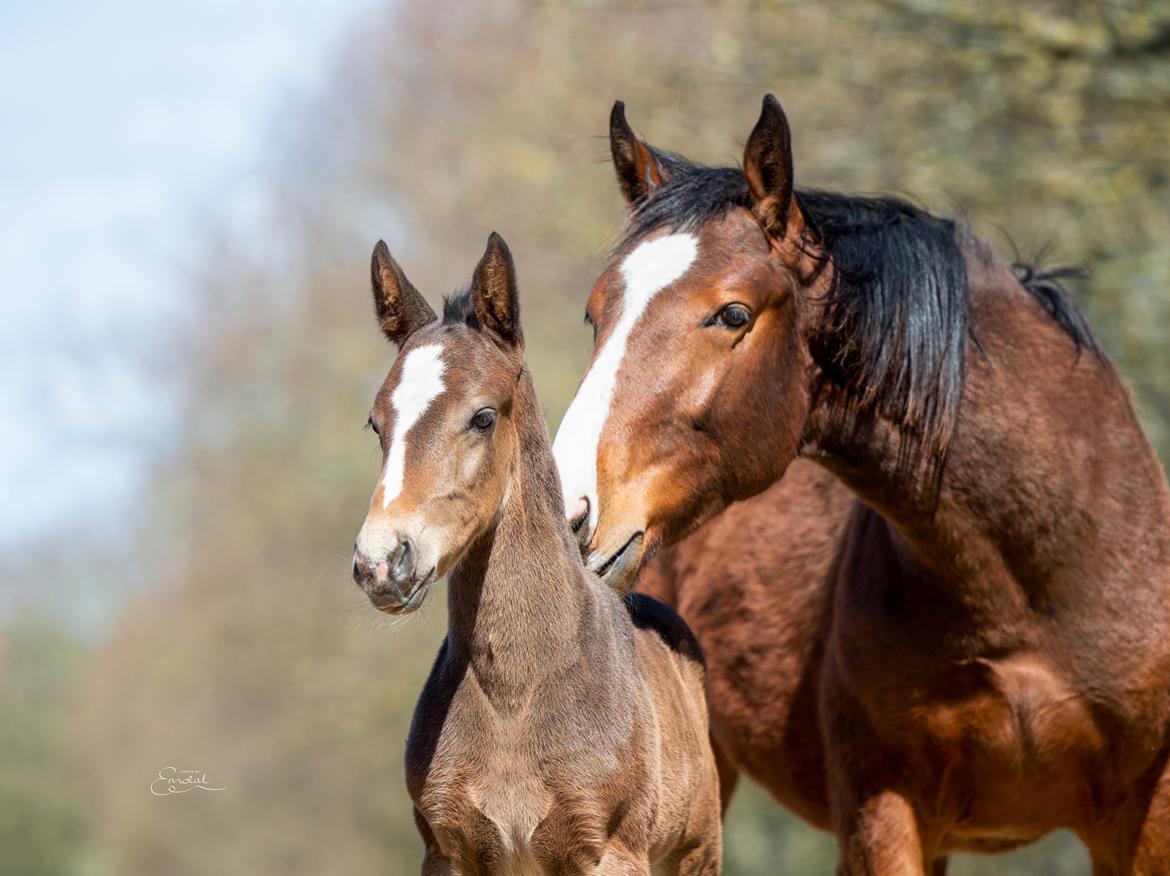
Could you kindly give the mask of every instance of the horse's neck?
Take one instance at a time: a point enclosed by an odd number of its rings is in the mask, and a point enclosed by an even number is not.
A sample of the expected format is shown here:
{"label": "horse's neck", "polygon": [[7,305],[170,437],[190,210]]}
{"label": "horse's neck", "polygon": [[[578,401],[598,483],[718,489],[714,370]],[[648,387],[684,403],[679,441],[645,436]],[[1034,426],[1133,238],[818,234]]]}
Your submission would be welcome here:
{"label": "horse's neck", "polygon": [[[936,495],[905,483],[897,458],[897,429],[880,424],[874,437],[835,447],[830,435],[814,453],[889,523],[887,559],[905,572],[897,586],[915,581],[929,588],[945,587],[966,605],[994,605],[1006,613],[1027,604],[1048,611],[1059,597],[1082,599],[1068,588],[1100,588],[1087,598],[1110,598],[1103,581],[1120,582],[1128,573],[1116,561],[1119,549],[1137,560],[1168,551],[1170,512],[1163,473],[1134,416],[1127,394],[1109,366],[1087,351],[1076,357],[1072,341],[1013,280],[1005,265],[993,264],[972,269],[972,327],[981,347],[968,344],[967,371],[958,421]],[[822,422],[834,421],[822,411]]]}
{"label": "horse's neck", "polygon": [[558,481],[548,441],[547,431],[526,371],[518,385],[514,408],[522,445],[515,460],[503,504],[492,526],[471,547],[449,575],[448,598],[449,621],[448,642],[453,657],[468,664],[489,697],[510,701],[521,697],[540,678],[576,657],[598,618],[596,582],[587,576],[563,517]]}

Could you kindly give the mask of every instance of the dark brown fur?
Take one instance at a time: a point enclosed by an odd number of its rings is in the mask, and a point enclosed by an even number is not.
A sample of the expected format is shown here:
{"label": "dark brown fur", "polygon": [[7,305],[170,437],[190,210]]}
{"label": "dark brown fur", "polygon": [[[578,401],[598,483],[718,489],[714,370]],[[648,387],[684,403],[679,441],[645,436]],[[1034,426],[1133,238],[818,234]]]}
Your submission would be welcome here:
{"label": "dark brown fur", "polygon": [[[942,872],[949,850],[1000,851],[1067,827],[1086,841],[1097,873],[1170,874],[1170,629],[1170,491],[1123,388],[1108,363],[1084,353],[1002,262],[961,232],[969,306],[966,365],[951,423],[937,418],[938,437],[914,433],[924,420],[899,419],[849,379],[872,349],[833,351],[850,327],[832,322],[831,271],[803,226],[798,199],[785,207],[783,170],[787,123],[771,99],[744,153],[754,208],[734,207],[698,228],[701,256],[679,283],[650,304],[627,347],[622,374],[655,373],[656,381],[620,380],[598,452],[598,524],[582,541],[620,546],[632,531],[670,547],[650,566],[642,586],[674,599],[708,651],[713,731],[724,753],[723,775],[744,768],[805,818],[838,834],[843,874]],[[700,335],[694,328],[731,295],[751,307],[753,322],[737,335]],[[699,372],[722,367],[718,393],[700,409],[686,407]],[[604,342],[614,273],[607,271],[588,306]],[[916,479],[913,463],[932,454],[936,478]],[[636,196],[654,198],[649,183]]]}
{"label": "dark brown fur", "polygon": [[830,829],[817,693],[830,605],[829,572],[856,499],[831,473],[807,461],[795,460],[781,481],[756,497],[733,505],[678,544],[664,549],[641,571],[636,587],[675,606],[704,646],[712,733],[721,767],[721,792],[726,803],[734,790],[737,772],[743,771],[763,785],[777,800],[820,829]]}

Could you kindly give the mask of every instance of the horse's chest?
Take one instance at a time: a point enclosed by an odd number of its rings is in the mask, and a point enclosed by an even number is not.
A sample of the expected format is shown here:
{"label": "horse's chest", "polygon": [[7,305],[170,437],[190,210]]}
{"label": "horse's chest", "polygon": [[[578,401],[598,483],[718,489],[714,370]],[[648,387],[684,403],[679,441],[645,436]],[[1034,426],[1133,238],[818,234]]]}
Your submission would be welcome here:
{"label": "horse's chest", "polygon": [[[1034,655],[1015,655],[1001,659],[971,661],[948,672],[953,698],[938,696],[918,705],[911,714],[914,743],[922,760],[922,775],[941,785],[929,789],[929,795],[949,808],[953,819],[976,826],[1008,821],[1043,822],[1051,815],[1079,805],[1087,818],[1101,801],[1101,791],[1113,783],[1110,753],[1111,741],[1097,720],[1093,707],[1062,675]],[[1023,782],[1031,789],[1025,796],[1017,793]]]}
{"label": "horse's chest", "polygon": [[953,697],[935,696],[921,707],[924,727],[941,742],[967,742],[997,760],[1023,765],[1047,764],[1075,751],[1079,755],[1105,744],[1087,702],[1077,693],[1067,679],[1036,656],[1023,654],[996,659],[977,659],[949,668],[934,686],[940,692],[949,689]]}

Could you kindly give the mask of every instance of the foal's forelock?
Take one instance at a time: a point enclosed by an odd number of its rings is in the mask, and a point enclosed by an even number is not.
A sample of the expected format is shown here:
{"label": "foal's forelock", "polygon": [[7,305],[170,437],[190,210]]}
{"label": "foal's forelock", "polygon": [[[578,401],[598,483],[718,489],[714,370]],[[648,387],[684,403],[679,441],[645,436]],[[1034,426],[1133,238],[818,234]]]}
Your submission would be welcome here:
{"label": "foal's forelock", "polygon": [[623,285],[619,316],[593,361],[556,434],[553,451],[561,477],[566,516],[575,517],[580,499],[588,499],[589,529],[596,527],[598,512],[597,485],[597,456],[602,431],[612,406],[618,377],[630,337],[641,316],[655,296],[685,275],[698,256],[698,237],[689,233],[674,233],[644,241],[632,249],[619,264]]}
{"label": "foal's forelock", "polygon": [[391,402],[394,412],[394,421],[385,469],[381,483],[382,491],[382,509],[387,508],[402,492],[405,472],[406,449],[409,432],[446,388],[443,379],[445,367],[442,357],[443,346],[436,343],[418,347],[408,352],[403,362],[398,383],[391,395]]}

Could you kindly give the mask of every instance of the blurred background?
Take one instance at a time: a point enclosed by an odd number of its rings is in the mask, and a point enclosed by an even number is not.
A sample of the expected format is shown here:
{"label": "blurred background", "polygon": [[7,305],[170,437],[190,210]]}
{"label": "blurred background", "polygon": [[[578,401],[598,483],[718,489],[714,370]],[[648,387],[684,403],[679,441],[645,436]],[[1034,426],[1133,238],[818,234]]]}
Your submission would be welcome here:
{"label": "blurred background", "polygon": [[[767,90],[781,97],[793,125],[799,185],[902,194],[966,220],[1000,252],[1088,266],[1094,277],[1073,290],[1132,387],[1151,441],[1170,460],[1170,5],[1152,0],[893,0],[663,3],[217,0],[54,2],[0,6],[0,405],[0,872],[33,875],[415,873],[421,853],[400,776],[406,724],[446,622],[442,590],[408,621],[388,622],[349,581],[349,551],[381,463],[376,441],[361,425],[393,354],[372,320],[367,259],[381,236],[432,303],[467,279],[492,228],[509,240],[520,270],[530,360],[550,425],[555,427],[589,355],[582,303],[624,213],[608,161],[607,112],[620,96],[637,131],[654,143],[708,163],[736,162]],[[746,786],[732,805],[726,836],[728,875],[832,873],[834,844]],[[958,858],[953,874],[1088,874],[1087,858],[1067,835],[1003,858]],[[199,770],[219,791],[155,797],[151,785],[165,767]]]}

